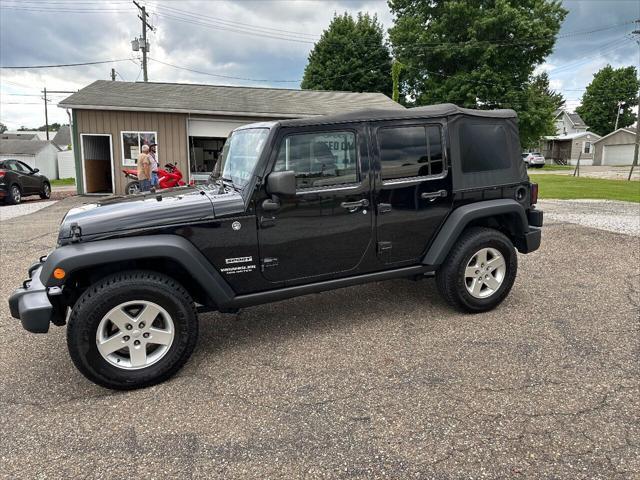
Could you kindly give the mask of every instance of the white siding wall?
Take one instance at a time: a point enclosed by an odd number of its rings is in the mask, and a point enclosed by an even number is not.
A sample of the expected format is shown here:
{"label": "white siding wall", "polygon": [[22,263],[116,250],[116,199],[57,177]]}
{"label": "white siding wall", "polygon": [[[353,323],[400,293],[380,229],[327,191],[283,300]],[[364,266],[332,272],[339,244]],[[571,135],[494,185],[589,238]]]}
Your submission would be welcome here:
{"label": "white siding wall", "polygon": [[73,150],[67,150],[65,151],[58,152],[57,156],[58,170],[58,174],[59,178],[76,178],[74,154]]}
{"label": "white siding wall", "polygon": [[38,168],[41,173],[51,179],[58,179],[57,155],[58,151],[53,145],[48,145],[35,155],[22,155],[12,154],[0,155],[0,160],[11,159],[15,159],[23,162],[33,168]]}

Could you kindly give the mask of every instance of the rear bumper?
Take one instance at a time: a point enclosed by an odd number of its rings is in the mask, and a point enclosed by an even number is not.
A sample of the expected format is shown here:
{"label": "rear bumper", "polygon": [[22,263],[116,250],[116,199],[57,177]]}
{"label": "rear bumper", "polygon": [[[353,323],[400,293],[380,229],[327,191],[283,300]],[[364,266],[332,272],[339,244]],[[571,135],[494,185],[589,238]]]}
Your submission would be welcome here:
{"label": "rear bumper", "polygon": [[527,212],[527,217],[529,225],[528,233],[527,232],[516,240],[516,247],[520,253],[529,253],[539,249],[541,242],[541,228],[543,224],[543,211],[533,208]]}
{"label": "rear bumper", "polygon": [[41,282],[39,276],[42,268],[42,264],[36,264],[29,270],[30,278],[23,283],[23,287],[15,290],[9,299],[9,306],[12,317],[20,320],[24,329],[33,333],[44,333],[48,332],[54,310],[48,296],[47,289]]}

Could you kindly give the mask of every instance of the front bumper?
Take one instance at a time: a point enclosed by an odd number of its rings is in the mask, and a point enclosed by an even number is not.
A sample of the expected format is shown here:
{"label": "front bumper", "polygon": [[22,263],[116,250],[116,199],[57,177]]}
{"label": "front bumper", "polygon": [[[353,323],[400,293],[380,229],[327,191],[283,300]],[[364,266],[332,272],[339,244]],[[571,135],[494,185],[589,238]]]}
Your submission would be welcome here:
{"label": "front bumper", "polygon": [[23,328],[32,333],[47,333],[54,313],[53,306],[49,299],[47,288],[40,282],[40,273],[42,269],[42,262],[32,266],[29,270],[30,278],[23,283],[23,287],[16,289],[9,299],[9,306],[12,317],[20,320]]}

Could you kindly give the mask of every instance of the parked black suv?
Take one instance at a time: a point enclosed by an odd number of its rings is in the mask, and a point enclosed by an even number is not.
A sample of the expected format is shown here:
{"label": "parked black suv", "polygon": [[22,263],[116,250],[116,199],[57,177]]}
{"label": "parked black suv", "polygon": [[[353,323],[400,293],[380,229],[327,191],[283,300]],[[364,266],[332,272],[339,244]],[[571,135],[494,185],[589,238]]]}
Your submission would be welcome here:
{"label": "parked black suv", "polygon": [[512,110],[474,111],[447,104],[401,111],[362,111],[348,114],[254,124],[236,129],[226,143],[221,159],[208,185],[109,199],[69,211],[61,225],[57,248],[29,268],[29,279],[9,299],[12,314],[29,332],[47,332],[50,324],[67,325],[69,354],[83,375],[108,388],[129,389],[151,385],[169,378],[187,361],[196,343],[198,328],[197,311],[235,312],[240,308],[362,283],[402,277],[419,278],[433,276],[445,300],[462,311],[481,312],[493,308],[505,298],[516,279],[517,251],[525,254],[540,247],[542,212],[535,209],[537,185],[530,183],[520,153],[516,115]]}
{"label": "parked black suv", "polygon": [[49,179],[45,176],[39,173],[39,169],[33,169],[23,162],[13,159],[7,159],[5,160],[0,160],[0,200],[9,204],[16,204],[20,203],[23,197],[31,195],[38,195],[43,199],[50,198],[51,190]]}

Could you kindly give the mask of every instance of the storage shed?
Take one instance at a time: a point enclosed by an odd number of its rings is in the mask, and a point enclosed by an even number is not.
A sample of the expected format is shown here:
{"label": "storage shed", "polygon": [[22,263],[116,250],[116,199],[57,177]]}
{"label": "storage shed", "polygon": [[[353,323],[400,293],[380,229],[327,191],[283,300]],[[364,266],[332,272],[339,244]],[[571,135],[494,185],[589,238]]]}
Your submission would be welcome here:
{"label": "storage shed", "polygon": [[594,165],[631,165],[633,161],[636,137],[636,128],[632,127],[625,127],[614,131],[595,142],[595,150]]}
{"label": "storage shed", "polygon": [[232,130],[244,124],[268,120],[296,118],[347,112],[368,108],[405,110],[402,106],[381,93],[362,93],[167,83],[96,81],[62,101],[58,106],[72,110],[72,141],[74,146],[78,192],[86,194],[97,193],[110,193],[123,194],[127,180],[121,169],[134,167],[142,145],[156,143],[159,164],[173,163],[183,172],[185,181],[206,179],[219,157],[226,139]]}

